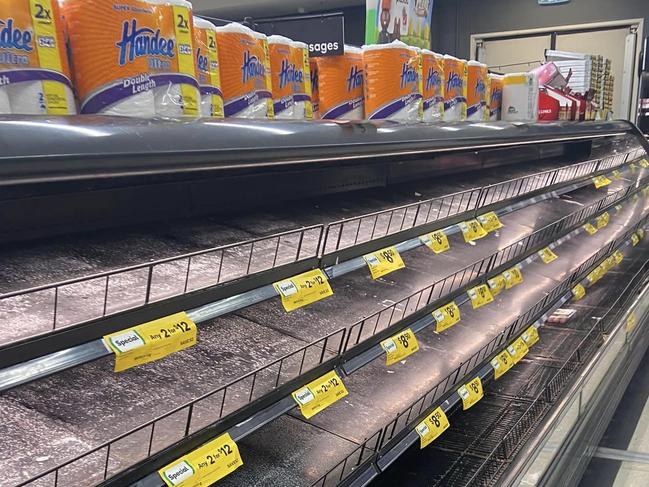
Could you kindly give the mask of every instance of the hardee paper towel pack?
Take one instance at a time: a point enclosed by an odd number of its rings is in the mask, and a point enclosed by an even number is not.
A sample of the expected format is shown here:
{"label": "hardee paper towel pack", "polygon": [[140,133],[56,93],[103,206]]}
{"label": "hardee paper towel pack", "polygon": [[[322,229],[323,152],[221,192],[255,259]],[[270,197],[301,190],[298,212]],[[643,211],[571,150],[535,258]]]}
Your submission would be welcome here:
{"label": "hardee paper towel pack", "polygon": [[424,49],[421,51],[422,57],[423,91],[423,120],[426,122],[435,122],[442,121],[444,117],[444,73],[443,56]]}
{"label": "hardee paper towel pack", "polygon": [[399,40],[383,45],[371,45],[363,47],[365,105],[366,117],[370,119],[388,119],[415,122],[421,120],[423,116],[422,93],[421,58],[417,50],[408,46]]}
{"label": "hardee paper towel pack", "polygon": [[270,74],[270,64],[268,43],[265,35],[256,33],[243,25],[235,23],[231,23],[225,26],[217,28],[217,41],[219,48],[219,59],[222,89],[224,96],[224,112],[226,117],[259,118],[273,118],[272,81]]}
{"label": "hardee paper towel pack", "polygon": [[467,120],[474,121],[484,121],[488,120],[487,112],[488,98],[488,69],[486,65],[475,61],[468,61],[467,92]]}
{"label": "hardee paper towel pack", "polygon": [[268,36],[268,42],[270,59],[272,82],[272,90],[274,117],[280,119],[294,119],[294,82],[296,75],[296,66],[293,60],[290,44],[292,39],[277,35]]}
{"label": "hardee paper towel pack", "polygon": [[313,84],[316,88],[319,116],[323,119],[354,120],[360,120],[364,119],[363,64],[362,49],[349,46],[344,46],[344,55],[315,58],[312,62],[314,66],[315,80]]}
{"label": "hardee paper towel pack", "polygon": [[294,89],[294,119],[313,120],[312,92],[309,51],[306,43],[296,41],[292,41],[290,45],[291,49],[292,64],[295,64]]}
{"label": "hardee paper towel pack", "polygon": [[489,105],[490,121],[496,121],[501,119],[501,112],[503,88],[503,83],[504,77],[501,75],[493,74],[489,74],[490,84],[490,101]]}
{"label": "hardee paper towel pack", "polygon": [[468,67],[467,62],[445,54],[444,59],[444,68],[445,90],[444,96],[445,100],[444,109],[444,121],[464,121],[467,117],[467,89]]}
{"label": "hardee paper towel pack", "polygon": [[67,57],[63,31],[63,24],[57,0],[0,0],[0,113],[9,114],[53,114],[60,115],[76,113],[76,105],[72,90],[71,77]]}
{"label": "hardee paper towel pack", "polygon": [[311,85],[312,95],[311,93],[312,100],[313,118],[317,119],[321,118],[320,114],[319,97],[319,70],[317,62],[317,58],[311,58],[309,62],[310,64],[310,71]]}
{"label": "hardee paper towel pack", "polygon": [[218,48],[216,38],[216,27],[209,21],[194,16],[194,48],[196,53],[197,67],[197,73],[201,98],[201,116],[223,118],[223,98],[220,81],[218,54]]}

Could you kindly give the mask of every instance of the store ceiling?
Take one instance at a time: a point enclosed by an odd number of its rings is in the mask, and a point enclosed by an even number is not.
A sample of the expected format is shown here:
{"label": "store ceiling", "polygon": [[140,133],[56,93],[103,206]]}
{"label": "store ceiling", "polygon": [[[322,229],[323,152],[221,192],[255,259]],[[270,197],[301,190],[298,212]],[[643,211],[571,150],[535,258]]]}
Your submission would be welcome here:
{"label": "store ceiling", "polygon": [[329,10],[333,10],[344,7],[365,5],[365,0],[192,0],[195,13],[231,20],[240,20],[247,16],[255,18],[270,17],[299,14]]}

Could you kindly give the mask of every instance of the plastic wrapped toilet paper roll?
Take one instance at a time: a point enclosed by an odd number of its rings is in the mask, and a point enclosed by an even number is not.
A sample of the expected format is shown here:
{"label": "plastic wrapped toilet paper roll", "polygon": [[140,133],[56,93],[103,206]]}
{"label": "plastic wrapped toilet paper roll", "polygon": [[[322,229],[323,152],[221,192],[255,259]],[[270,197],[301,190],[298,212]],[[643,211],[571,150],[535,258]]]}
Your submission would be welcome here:
{"label": "plastic wrapped toilet paper roll", "polygon": [[270,60],[268,54],[268,41],[264,34],[257,33],[240,24],[231,23],[225,26],[217,28],[217,41],[219,49],[219,59],[222,89],[224,96],[224,112],[226,117],[255,118],[273,118],[272,81],[270,74]]}
{"label": "plastic wrapped toilet paper roll", "polygon": [[196,53],[197,63],[197,73],[201,98],[201,116],[223,118],[223,96],[220,81],[220,75],[218,55],[218,46],[216,40],[216,26],[210,22],[198,17],[194,17],[194,37],[195,41],[194,48]]}
{"label": "plastic wrapped toilet paper roll", "polygon": [[389,44],[363,46],[363,59],[365,67],[365,111],[368,119],[387,119],[413,122],[420,121],[423,114],[419,55],[416,49],[410,47],[400,41],[394,41]]}
{"label": "plastic wrapped toilet paper roll", "polygon": [[63,31],[63,20],[56,0],[41,0],[38,4],[28,0],[0,0],[0,92],[0,112],[18,114],[47,114],[64,115],[76,113],[76,103],[72,92],[71,79]]}
{"label": "plastic wrapped toilet paper roll", "polygon": [[443,56],[424,49],[421,51],[422,57],[423,95],[423,120],[426,122],[438,122],[443,120],[444,116],[444,73]]}
{"label": "plastic wrapped toilet paper roll", "polygon": [[196,117],[200,116],[200,96],[196,72],[196,59],[194,53],[193,25],[192,4],[185,0],[146,0],[155,6],[158,19],[158,27],[163,37],[174,40],[174,56],[167,61],[169,65],[160,64],[160,70],[155,74],[156,86],[153,90],[156,115],[169,118]]}
{"label": "plastic wrapped toilet paper roll", "polygon": [[466,120],[467,114],[467,89],[468,67],[467,62],[445,54],[444,59],[444,77],[445,81],[444,96],[445,100],[444,105],[444,121],[461,121]]}
{"label": "plastic wrapped toilet paper roll", "polygon": [[488,120],[487,116],[488,96],[488,69],[486,65],[475,61],[468,61],[468,67],[467,90],[467,120],[472,121],[483,121]]}
{"label": "plastic wrapped toilet paper roll", "polygon": [[295,118],[294,111],[295,102],[294,97],[295,79],[297,75],[297,67],[294,62],[291,49],[291,44],[292,40],[286,37],[278,35],[270,35],[267,40],[269,48],[270,61],[272,81],[272,89],[274,117],[278,119],[291,119]]}
{"label": "plastic wrapped toilet paper roll", "polygon": [[315,88],[314,92],[318,105],[319,118],[324,119],[353,120],[362,120],[364,116],[364,99],[363,58],[361,48],[344,45],[344,55],[323,57],[317,57],[312,60],[312,72],[316,74],[312,79],[312,83]]}
{"label": "plastic wrapped toilet paper roll", "polygon": [[[135,32],[155,32],[157,28],[157,18],[153,5],[140,0],[65,0],[62,5],[69,36],[70,51],[74,66],[75,82],[79,99],[81,113],[150,118],[155,116],[154,96],[152,90],[156,82],[149,71],[149,53],[132,50],[133,43],[137,41]],[[148,40],[145,33],[139,42]],[[118,4],[122,8],[113,8]]]}
{"label": "plastic wrapped toilet paper roll", "polygon": [[294,84],[294,118],[300,120],[313,120],[313,115],[312,90],[311,79],[310,58],[307,44],[299,41],[291,41],[291,53],[296,72]]}
{"label": "plastic wrapped toilet paper roll", "polygon": [[503,88],[503,83],[504,77],[496,74],[489,74],[490,82],[490,93],[489,114],[491,122],[501,120],[501,112]]}

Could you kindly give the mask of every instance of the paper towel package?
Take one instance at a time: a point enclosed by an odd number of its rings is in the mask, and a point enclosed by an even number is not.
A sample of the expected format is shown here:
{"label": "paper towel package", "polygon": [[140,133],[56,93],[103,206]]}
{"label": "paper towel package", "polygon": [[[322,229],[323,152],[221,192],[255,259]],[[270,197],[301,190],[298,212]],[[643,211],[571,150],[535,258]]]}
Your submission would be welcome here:
{"label": "paper towel package", "polygon": [[201,117],[210,117],[223,118],[223,97],[221,89],[218,56],[218,48],[216,40],[216,27],[208,21],[194,16],[194,47],[196,55],[198,81],[201,98]]}
{"label": "paper towel package", "polygon": [[363,56],[365,80],[364,88],[365,94],[365,110],[367,119],[387,119],[411,122],[420,121],[423,115],[422,92],[419,56],[417,50],[408,46],[400,41],[394,41],[389,44],[363,46]]}
{"label": "paper towel package", "polygon": [[293,60],[290,44],[292,39],[277,35],[268,36],[268,42],[271,68],[274,117],[278,119],[294,119],[294,98],[295,78],[297,74],[297,68]]}
{"label": "paper towel package", "polygon": [[172,43],[168,46],[172,57],[153,56],[150,62],[151,73],[156,76],[156,85],[153,90],[154,96],[155,111],[157,116],[172,118],[187,117],[198,117],[200,113],[200,96],[197,78],[196,58],[194,52],[194,42],[192,4],[185,0],[146,0],[153,5],[157,18],[157,25],[161,38],[167,39]]}
{"label": "paper towel package", "polygon": [[468,64],[467,62],[445,54],[444,59],[444,71],[445,89],[444,96],[445,100],[444,107],[444,121],[461,121],[466,120],[467,114],[467,108]]}
{"label": "paper towel package", "polygon": [[311,88],[312,92],[311,95],[312,101],[313,119],[317,119],[321,118],[320,116],[319,97],[319,70],[316,58],[312,58],[309,62],[310,62],[310,68]]}
{"label": "paper towel package", "polygon": [[488,120],[487,112],[488,98],[488,69],[486,65],[475,61],[468,61],[467,92],[467,120],[472,121],[483,121]]}
{"label": "paper towel package", "polygon": [[316,70],[316,82],[318,94],[320,118],[325,119],[354,120],[360,120],[364,119],[363,68],[363,58],[361,49],[349,46],[344,46],[344,55],[315,58]]}
{"label": "paper towel package", "polygon": [[64,115],[77,113],[72,87],[71,77],[65,45],[63,21],[57,0],[42,0],[37,3],[29,0],[0,0],[0,113],[9,114],[47,114]]}
{"label": "paper towel package", "polygon": [[310,60],[308,47],[306,43],[295,41],[291,41],[291,48],[292,62],[295,66],[294,89],[294,118],[304,120],[313,120],[312,90],[310,68]]}
{"label": "paper towel package", "polygon": [[272,81],[270,74],[270,61],[268,53],[268,43],[265,35],[256,33],[243,25],[235,23],[231,23],[225,26],[217,28],[217,41],[219,48],[219,59],[222,89],[224,96],[224,112],[226,117],[257,118],[273,118]]}
{"label": "paper towel package", "polygon": [[501,120],[501,111],[502,101],[503,83],[504,77],[501,75],[493,74],[489,74],[490,85],[489,108],[489,120],[494,121]]}
{"label": "paper towel package", "polygon": [[444,117],[444,79],[443,56],[425,49],[421,51],[422,57],[423,91],[423,120],[426,122],[435,122],[442,121]]}
{"label": "paper towel package", "polygon": [[66,0],[62,5],[68,31],[72,64],[81,113],[88,114],[101,113],[111,115],[150,118],[155,116],[155,107],[153,91],[158,82],[150,69],[151,64],[166,63],[175,55],[171,39],[163,38],[158,30],[156,6],[140,0]]}
{"label": "paper towel package", "polygon": [[502,119],[507,121],[530,122],[538,121],[538,111],[539,89],[538,79],[531,73],[513,73],[505,75],[503,83],[502,112]]}

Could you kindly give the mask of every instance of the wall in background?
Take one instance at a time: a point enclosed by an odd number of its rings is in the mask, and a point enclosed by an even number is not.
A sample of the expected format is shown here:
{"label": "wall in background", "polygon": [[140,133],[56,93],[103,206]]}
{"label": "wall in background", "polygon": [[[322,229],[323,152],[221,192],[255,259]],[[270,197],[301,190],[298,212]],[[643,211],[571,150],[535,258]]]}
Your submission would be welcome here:
{"label": "wall in background", "polygon": [[536,28],[636,18],[645,18],[645,37],[649,28],[649,0],[571,0],[569,4],[550,6],[539,6],[536,0],[435,0],[433,16],[433,47],[436,51],[466,58],[470,56],[470,38],[472,34]]}

